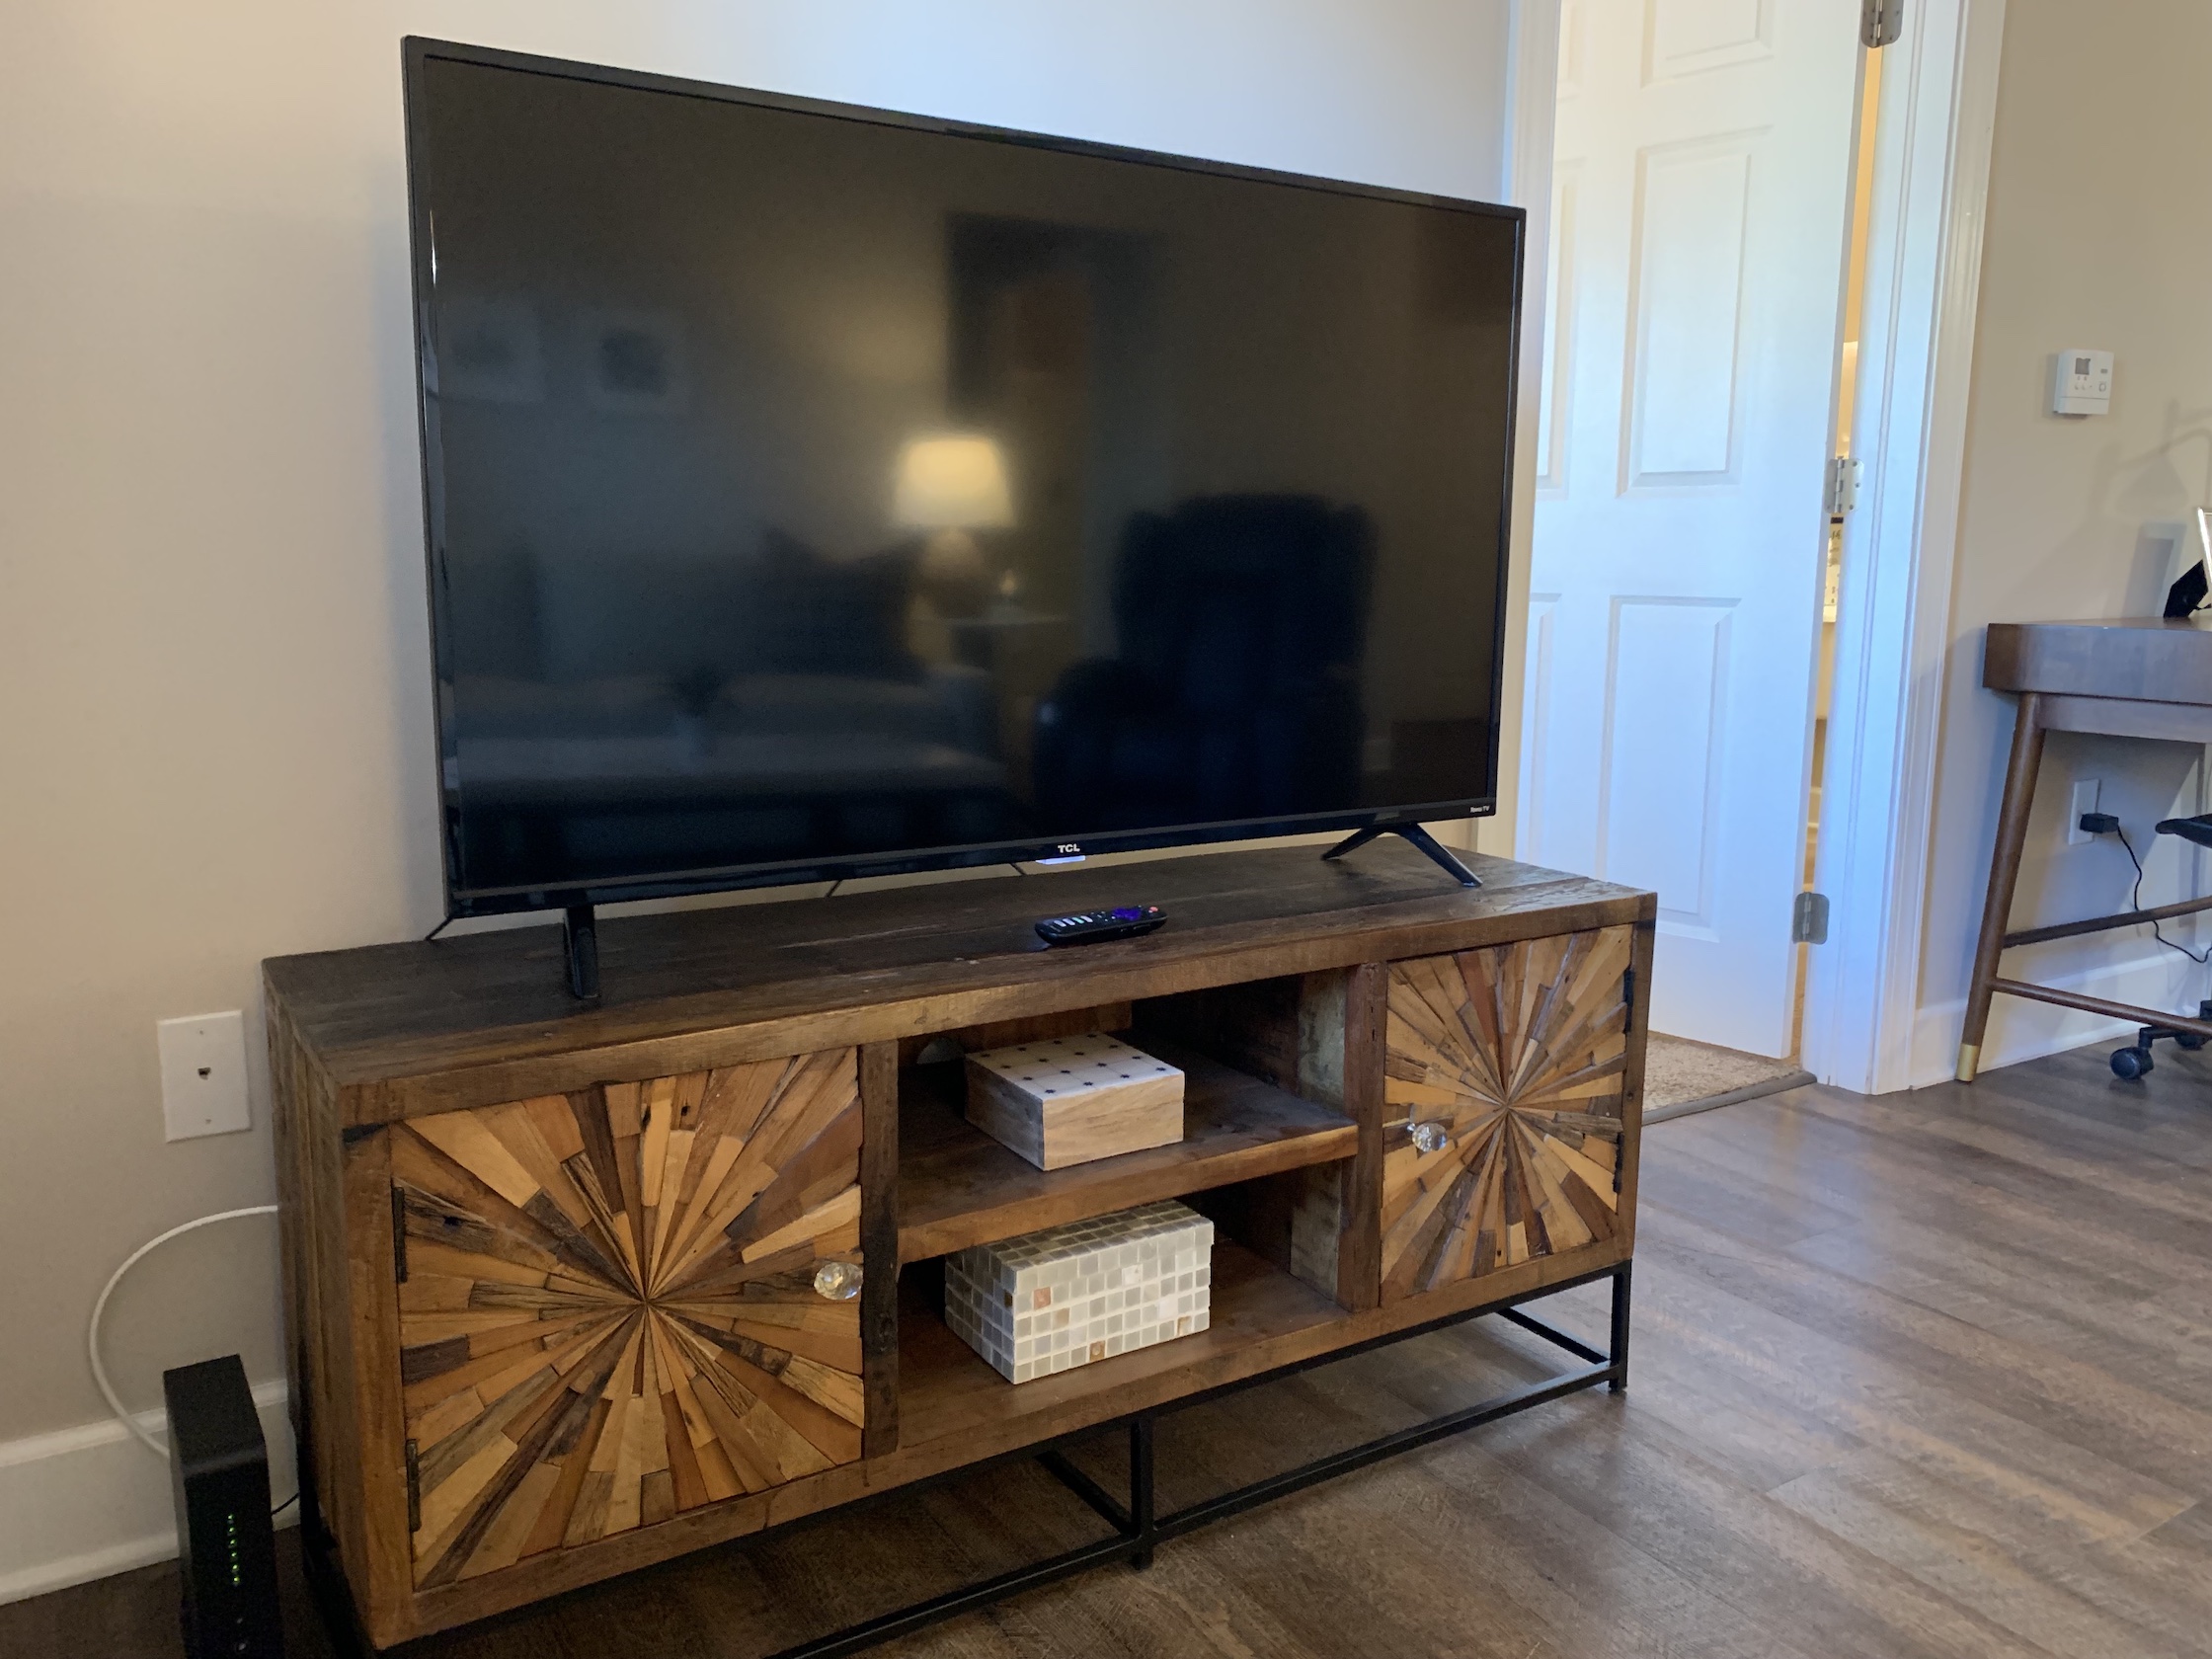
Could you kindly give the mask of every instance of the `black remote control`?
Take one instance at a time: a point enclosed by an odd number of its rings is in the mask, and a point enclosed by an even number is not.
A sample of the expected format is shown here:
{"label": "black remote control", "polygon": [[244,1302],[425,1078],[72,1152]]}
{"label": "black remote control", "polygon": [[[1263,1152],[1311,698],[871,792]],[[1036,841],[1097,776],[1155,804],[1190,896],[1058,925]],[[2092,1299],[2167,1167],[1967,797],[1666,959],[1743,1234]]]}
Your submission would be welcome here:
{"label": "black remote control", "polygon": [[1037,934],[1049,944],[1056,945],[1097,942],[1146,934],[1162,926],[1168,917],[1160,907],[1146,905],[1126,907],[1042,919],[1034,923]]}

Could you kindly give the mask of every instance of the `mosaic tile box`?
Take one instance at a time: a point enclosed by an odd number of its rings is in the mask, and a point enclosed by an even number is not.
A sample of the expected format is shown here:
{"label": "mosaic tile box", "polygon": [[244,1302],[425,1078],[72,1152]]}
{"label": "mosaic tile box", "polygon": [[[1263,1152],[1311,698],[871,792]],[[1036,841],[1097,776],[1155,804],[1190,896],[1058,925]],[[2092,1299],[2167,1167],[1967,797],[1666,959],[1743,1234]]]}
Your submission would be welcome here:
{"label": "mosaic tile box", "polygon": [[1209,1328],[1213,1224],[1184,1204],[1166,1201],[960,1251],[946,1259],[946,1323],[1000,1374],[1016,1384]]}

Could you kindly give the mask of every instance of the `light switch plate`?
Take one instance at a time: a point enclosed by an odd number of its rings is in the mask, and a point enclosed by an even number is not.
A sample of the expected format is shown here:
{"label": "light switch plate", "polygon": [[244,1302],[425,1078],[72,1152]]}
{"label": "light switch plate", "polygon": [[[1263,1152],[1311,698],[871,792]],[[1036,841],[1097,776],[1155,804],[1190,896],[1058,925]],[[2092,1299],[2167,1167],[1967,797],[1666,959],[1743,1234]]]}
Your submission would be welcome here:
{"label": "light switch plate", "polygon": [[167,1141],[244,1131],[250,1127],[243,1012],[234,1010],[159,1021],[157,1032]]}

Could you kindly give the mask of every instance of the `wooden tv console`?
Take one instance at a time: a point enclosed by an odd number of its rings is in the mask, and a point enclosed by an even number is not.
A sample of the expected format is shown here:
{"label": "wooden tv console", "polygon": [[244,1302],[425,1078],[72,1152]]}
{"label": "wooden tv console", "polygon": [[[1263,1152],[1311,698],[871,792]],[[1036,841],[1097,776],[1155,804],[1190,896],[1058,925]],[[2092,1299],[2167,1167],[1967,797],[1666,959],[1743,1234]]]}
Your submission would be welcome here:
{"label": "wooden tv console", "polygon": [[[806,1647],[833,1653],[1101,1559],[1147,1560],[1157,1540],[1299,1484],[1598,1382],[1622,1386],[1653,897],[1587,879],[1479,858],[1480,890],[1459,890],[1412,849],[1382,843],[1342,864],[1296,846],[609,921],[600,928],[604,1002],[586,1009],[566,998],[556,930],[538,928],[277,959],[265,966],[278,1151],[291,1396],[309,1540],[370,1644],[385,1646],[1009,1453],[1035,1452],[1113,1526],[1105,1541]],[[1172,1516],[1152,1510],[1150,1423],[1180,1402],[1486,1311],[1501,1311],[1585,1362],[1561,1377]],[[935,1258],[973,1244],[1176,1195],[1216,1220],[1211,1329],[1016,1386],[1003,1382],[937,1317]],[[1186,1140],[1045,1174],[964,1124],[959,1064],[919,1064],[933,1038],[982,1045],[1085,1030],[1123,1031],[1188,1069]],[[1034,918],[1132,901],[1164,905],[1171,924],[1144,939],[1045,951]],[[1519,1312],[1516,1303],[1604,1277],[1615,1288],[1613,1345],[1602,1354]],[[1055,1453],[1056,1441],[1126,1424],[1131,1495],[1114,1499]]]}

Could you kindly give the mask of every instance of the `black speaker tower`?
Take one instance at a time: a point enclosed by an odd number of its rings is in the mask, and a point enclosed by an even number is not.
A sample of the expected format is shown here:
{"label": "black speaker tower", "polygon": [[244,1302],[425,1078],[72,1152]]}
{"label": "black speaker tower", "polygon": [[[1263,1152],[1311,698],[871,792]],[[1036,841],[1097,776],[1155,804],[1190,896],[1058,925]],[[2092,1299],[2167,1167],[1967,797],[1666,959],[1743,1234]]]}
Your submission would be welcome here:
{"label": "black speaker tower", "polygon": [[235,1355],[165,1372],[164,1388],[170,1433],[173,1498],[180,1543],[184,1646],[189,1659],[282,1659],[283,1648],[277,1593],[266,1445],[241,1359]]}

